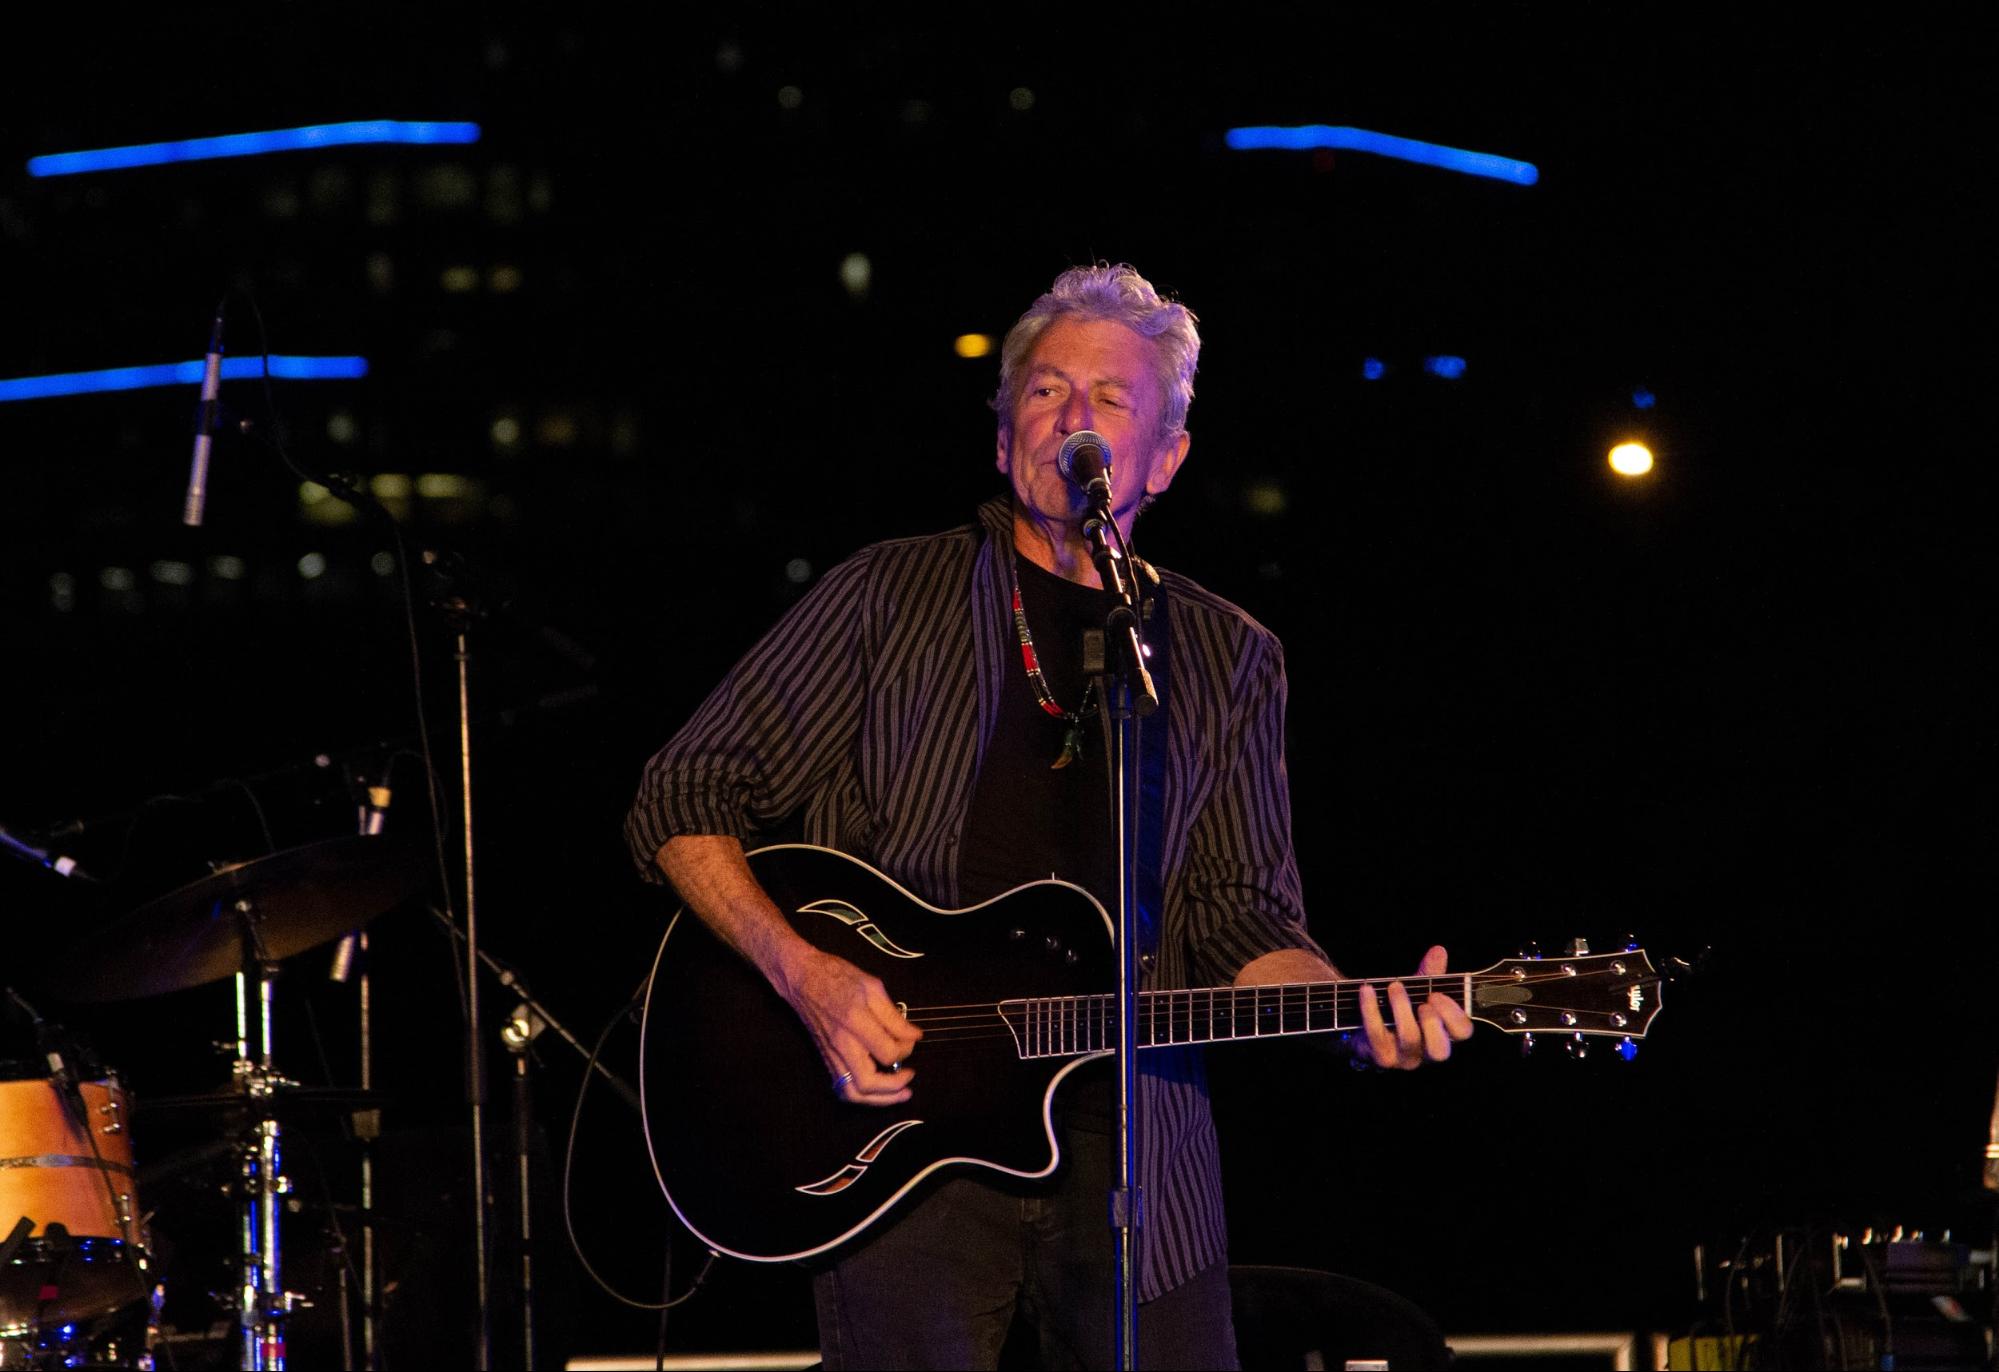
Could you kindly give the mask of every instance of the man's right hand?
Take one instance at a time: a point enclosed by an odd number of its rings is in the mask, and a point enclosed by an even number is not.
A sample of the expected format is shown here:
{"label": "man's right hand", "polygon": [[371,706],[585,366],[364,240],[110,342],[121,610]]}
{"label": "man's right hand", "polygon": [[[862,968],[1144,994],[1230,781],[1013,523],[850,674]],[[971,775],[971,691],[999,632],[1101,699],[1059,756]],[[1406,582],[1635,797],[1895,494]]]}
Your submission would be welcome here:
{"label": "man's right hand", "polygon": [[759,969],[800,1017],[826,1062],[831,1090],[848,1102],[885,1106],[909,1100],[913,1071],[901,1065],[923,1034],[889,1000],[882,982],[841,958],[815,948],[796,933],[750,873],[740,842],[730,836],[680,835],[661,846],[657,863],[691,910],[732,947]]}
{"label": "man's right hand", "polygon": [[811,1033],[827,1065],[835,1093],[848,1102],[884,1106],[909,1100],[914,1072],[904,1064],[923,1033],[889,1000],[883,982],[843,959],[800,942],[782,959],[772,982]]}

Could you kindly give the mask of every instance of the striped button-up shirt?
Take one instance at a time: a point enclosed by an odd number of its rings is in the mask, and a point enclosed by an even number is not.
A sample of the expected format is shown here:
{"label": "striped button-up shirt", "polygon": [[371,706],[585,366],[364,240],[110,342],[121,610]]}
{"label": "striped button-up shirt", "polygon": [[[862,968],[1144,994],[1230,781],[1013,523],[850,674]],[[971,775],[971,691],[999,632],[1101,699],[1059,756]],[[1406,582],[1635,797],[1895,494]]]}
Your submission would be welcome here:
{"label": "striped button-up shirt", "polygon": [[[664,880],[653,859],[668,838],[682,834],[730,835],[754,847],[760,834],[802,814],[806,840],[865,858],[934,905],[956,907],[962,831],[1009,670],[1021,671],[1011,615],[1012,512],[1003,497],[981,507],[977,523],[936,535],[874,544],[833,569],[749,652],[647,768],[625,832],[647,879]],[[1177,574],[1161,572],[1171,645],[1159,842],[1163,898],[1149,988],[1227,985],[1246,963],[1275,950],[1318,947],[1306,932],[1293,848],[1283,751],[1284,671],[1278,640],[1241,610]],[[1152,1299],[1227,1257],[1219,1162],[1199,1048],[1161,1048],[1140,1058],[1141,1299]]]}

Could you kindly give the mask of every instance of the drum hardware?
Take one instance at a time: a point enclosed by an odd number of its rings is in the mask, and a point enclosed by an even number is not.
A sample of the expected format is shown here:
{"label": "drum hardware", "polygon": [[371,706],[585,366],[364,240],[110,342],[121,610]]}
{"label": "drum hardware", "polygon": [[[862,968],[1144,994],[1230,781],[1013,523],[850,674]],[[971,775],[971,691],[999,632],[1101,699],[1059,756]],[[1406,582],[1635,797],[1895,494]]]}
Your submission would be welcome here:
{"label": "drum hardware", "polygon": [[[228,865],[134,909],[56,959],[41,984],[66,999],[83,1003],[142,998],[234,979],[235,1035],[216,1045],[232,1058],[226,1091],[148,1101],[147,1110],[212,1109],[222,1112],[236,1162],[234,1191],[239,1205],[236,1287],[228,1302],[235,1309],[241,1367],[261,1369],[284,1366],[284,1321],[305,1300],[282,1286],[281,1217],[292,1187],[283,1170],[283,1123],[302,1114],[376,1111],[382,1102],[368,1088],[365,1049],[362,1091],[303,1087],[277,1070],[272,1036],[279,962],[327,943],[346,938],[423,888],[427,870],[415,851],[364,823],[361,835],[320,841]],[[364,1232],[364,1319],[371,1366],[373,1358],[372,1231]],[[108,1101],[105,1135],[125,1139],[124,1106]],[[132,1223],[129,1193],[114,1209],[124,1225]]]}
{"label": "drum hardware", "polygon": [[[282,1170],[281,1127],[273,1101],[284,1080],[275,1070],[274,1011],[278,967],[265,941],[255,902],[243,897],[232,904],[240,919],[245,968],[234,977],[237,1052],[231,1074],[250,1116],[250,1127],[241,1135],[239,1159],[240,1259],[237,1311],[242,1369],[282,1369],[285,1362],[285,1321],[300,1299],[283,1288],[280,1234],[283,1199],[292,1189]],[[252,1051],[250,985],[254,970],[256,1045]]]}

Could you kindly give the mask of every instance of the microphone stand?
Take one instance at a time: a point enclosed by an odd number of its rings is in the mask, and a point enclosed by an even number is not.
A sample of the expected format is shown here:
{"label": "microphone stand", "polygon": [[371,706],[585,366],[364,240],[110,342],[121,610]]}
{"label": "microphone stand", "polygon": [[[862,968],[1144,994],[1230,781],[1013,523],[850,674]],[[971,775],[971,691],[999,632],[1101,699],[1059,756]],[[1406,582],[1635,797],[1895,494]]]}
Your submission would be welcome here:
{"label": "microphone stand", "polygon": [[[497,981],[517,998],[540,1024],[540,1028],[552,1030],[588,1065],[592,1062],[592,1052],[551,1010],[534,995],[517,970],[482,946],[475,955],[493,973]],[[594,1070],[636,1113],[640,1108],[640,1098],[636,1090],[598,1057],[594,1063]],[[431,913],[460,945],[466,944],[466,933],[442,911],[432,907]]]}
{"label": "microphone stand", "polygon": [[545,1030],[553,1030],[637,1112],[641,1109],[638,1093],[598,1058],[539,1001],[516,969],[481,946],[472,950],[467,932],[442,911],[432,907],[431,913],[467,951],[468,961],[475,959],[491,970],[500,984],[516,998],[515,1008],[501,1026],[500,1037],[513,1058],[513,1156],[519,1208],[516,1242],[516,1282],[520,1304],[522,1367],[535,1366],[532,1198],[533,1091],[529,1064],[534,1042]]}
{"label": "microphone stand", "polygon": [[1083,669],[1096,683],[1106,745],[1108,799],[1116,841],[1118,982],[1117,994],[1118,1158],[1108,1200],[1114,1243],[1114,1366],[1129,1372],[1137,1367],[1137,1328],[1139,1237],[1144,1221],[1144,1199],[1138,1176],[1140,1128],[1137,1117],[1137,1018],[1140,989],[1140,938],[1136,884],[1136,809],[1130,801],[1136,785],[1138,719],[1158,709],[1158,693],[1146,667],[1140,632],[1137,580],[1111,513],[1112,502],[1107,473],[1088,488],[1094,508],[1081,529],[1110,602],[1103,631],[1085,633]]}
{"label": "microphone stand", "polygon": [[480,1372],[491,1369],[491,1308],[488,1254],[488,1201],[485,1162],[486,1051],[482,1029],[475,883],[470,686],[470,628],[482,613],[468,578],[456,558],[427,548],[421,558],[439,578],[441,585],[432,602],[455,637],[458,695],[466,970],[466,1098],[470,1115],[477,1326],[474,1367]]}

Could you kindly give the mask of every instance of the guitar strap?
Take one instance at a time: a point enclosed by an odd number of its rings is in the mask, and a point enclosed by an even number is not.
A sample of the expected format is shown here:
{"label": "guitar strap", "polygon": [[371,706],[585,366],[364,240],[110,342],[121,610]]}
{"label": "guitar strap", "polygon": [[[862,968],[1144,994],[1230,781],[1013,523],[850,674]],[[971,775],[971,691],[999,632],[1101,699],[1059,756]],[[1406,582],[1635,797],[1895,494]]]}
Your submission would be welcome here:
{"label": "guitar strap", "polygon": [[[1159,701],[1159,709],[1138,727],[1139,774],[1139,822],[1135,863],[1141,954],[1150,963],[1157,949],[1164,913],[1164,886],[1162,868],[1165,808],[1164,796],[1168,743],[1171,662],[1170,619],[1164,582],[1151,582],[1151,593],[1143,605],[1144,639],[1152,654],[1148,662]],[[1141,575],[1141,585],[1151,579]]]}

